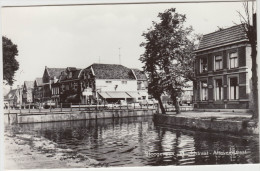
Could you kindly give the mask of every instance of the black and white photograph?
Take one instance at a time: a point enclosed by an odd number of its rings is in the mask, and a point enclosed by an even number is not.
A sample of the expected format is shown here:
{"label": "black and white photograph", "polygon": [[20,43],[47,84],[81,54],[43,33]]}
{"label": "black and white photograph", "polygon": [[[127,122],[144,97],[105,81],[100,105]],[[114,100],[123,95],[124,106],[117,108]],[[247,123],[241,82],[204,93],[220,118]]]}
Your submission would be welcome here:
{"label": "black and white photograph", "polygon": [[5,1],[1,2],[0,32],[2,37],[1,62],[1,118],[1,167],[5,170],[103,168],[101,169],[126,168],[136,169],[140,167],[151,168],[162,166],[173,169],[192,165],[190,169],[203,166],[260,166],[259,151],[259,80],[257,34],[258,6],[257,1],[134,1],[107,0],[101,1],[47,1]]}

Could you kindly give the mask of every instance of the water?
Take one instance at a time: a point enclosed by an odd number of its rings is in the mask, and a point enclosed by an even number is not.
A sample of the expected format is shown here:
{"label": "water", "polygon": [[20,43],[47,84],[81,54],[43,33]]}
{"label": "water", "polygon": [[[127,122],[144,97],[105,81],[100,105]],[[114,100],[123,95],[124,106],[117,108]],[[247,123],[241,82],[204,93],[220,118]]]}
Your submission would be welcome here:
{"label": "water", "polygon": [[[33,132],[59,144],[59,147],[73,149],[74,152],[79,152],[109,166],[141,166],[186,165],[222,164],[249,163],[259,163],[259,142],[257,137],[242,137],[216,133],[208,133],[204,132],[158,126],[154,125],[151,117],[132,117],[130,118],[104,119],[79,121],[61,122],[46,123],[28,124],[20,125],[23,131]],[[227,154],[223,154],[223,152],[231,152]],[[233,153],[235,149],[237,154]]]}

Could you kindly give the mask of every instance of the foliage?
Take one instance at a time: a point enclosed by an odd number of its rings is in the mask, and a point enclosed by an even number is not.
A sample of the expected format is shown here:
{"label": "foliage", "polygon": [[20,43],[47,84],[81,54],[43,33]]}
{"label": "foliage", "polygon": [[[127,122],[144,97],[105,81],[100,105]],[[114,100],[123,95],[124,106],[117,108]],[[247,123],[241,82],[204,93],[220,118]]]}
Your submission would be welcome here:
{"label": "foliage", "polygon": [[18,53],[17,45],[13,44],[13,42],[9,39],[7,37],[3,36],[2,38],[3,60],[3,80],[7,82],[7,84],[12,85],[14,81],[15,81],[13,77],[14,77],[15,72],[19,69],[19,64],[15,57],[19,54]]}
{"label": "foliage", "polygon": [[[144,70],[148,75],[148,79],[149,83],[148,88],[149,92],[160,102],[160,97],[164,92],[168,93],[175,104],[176,110],[179,114],[179,106],[177,98],[181,93],[187,82],[193,78],[193,67],[194,57],[191,51],[195,48],[194,41],[196,39],[192,39],[192,27],[183,27],[187,16],[175,12],[175,7],[167,10],[163,13],[159,13],[160,23],[153,22],[153,27],[143,34],[147,42],[143,42],[140,46],[145,48],[145,51],[143,55],[141,55],[140,59],[144,65]],[[165,113],[162,105],[160,105],[163,114]]]}

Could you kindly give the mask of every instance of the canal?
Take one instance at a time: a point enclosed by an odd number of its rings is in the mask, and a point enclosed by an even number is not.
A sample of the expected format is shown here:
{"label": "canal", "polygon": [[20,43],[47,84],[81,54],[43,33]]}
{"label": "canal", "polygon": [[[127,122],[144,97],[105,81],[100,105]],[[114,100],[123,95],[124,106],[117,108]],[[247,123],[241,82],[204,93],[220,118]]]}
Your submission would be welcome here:
{"label": "canal", "polygon": [[108,166],[148,166],[181,165],[199,165],[214,164],[259,163],[259,142],[257,137],[244,137],[215,133],[209,133],[178,128],[173,128],[153,125],[152,117],[132,117],[126,118],[104,119],[45,123],[23,124],[19,125],[23,132],[42,136],[58,144],[60,148],[70,149],[76,153],[80,153],[96,160]]}

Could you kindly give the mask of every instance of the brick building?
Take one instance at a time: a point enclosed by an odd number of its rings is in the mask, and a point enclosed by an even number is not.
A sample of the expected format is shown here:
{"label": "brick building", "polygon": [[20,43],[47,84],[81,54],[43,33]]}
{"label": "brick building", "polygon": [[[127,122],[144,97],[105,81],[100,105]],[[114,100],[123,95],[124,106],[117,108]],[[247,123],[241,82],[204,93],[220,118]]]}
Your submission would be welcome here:
{"label": "brick building", "polygon": [[34,82],[33,98],[35,104],[35,102],[42,102],[43,94],[43,85],[42,78],[36,78]]}
{"label": "brick building", "polygon": [[243,25],[237,25],[232,27],[204,35],[197,50],[195,52],[196,56],[195,67],[196,84],[194,86],[194,92],[195,108],[204,109],[249,109],[251,96],[250,93],[251,67],[252,66],[251,59],[251,50]]}
{"label": "brick building", "polygon": [[[42,102],[49,101],[49,100],[58,99],[58,97],[56,97],[56,95],[60,95],[58,94],[56,94],[56,90],[54,93],[52,86],[57,87],[56,84],[59,80],[58,78],[59,78],[62,72],[66,70],[66,68],[48,68],[46,65],[42,79]],[[55,95],[55,99],[54,96],[54,94]]]}
{"label": "brick building", "polygon": [[67,67],[61,74],[57,83],[52,85],[53,91],[52,90],[53,98],[54,96],[56,98],[56,102],[69,103],[80,103],[80,91],[81,91],[79,74],[80,74],[81,71],[82,70],[75,67]]}
{"label": "brick building", "polygon": [[24,81],[23,89],[23,93],[22,98],[23,105],[28,104],[33,102],[33,95],[34,85],[34,81]]}

